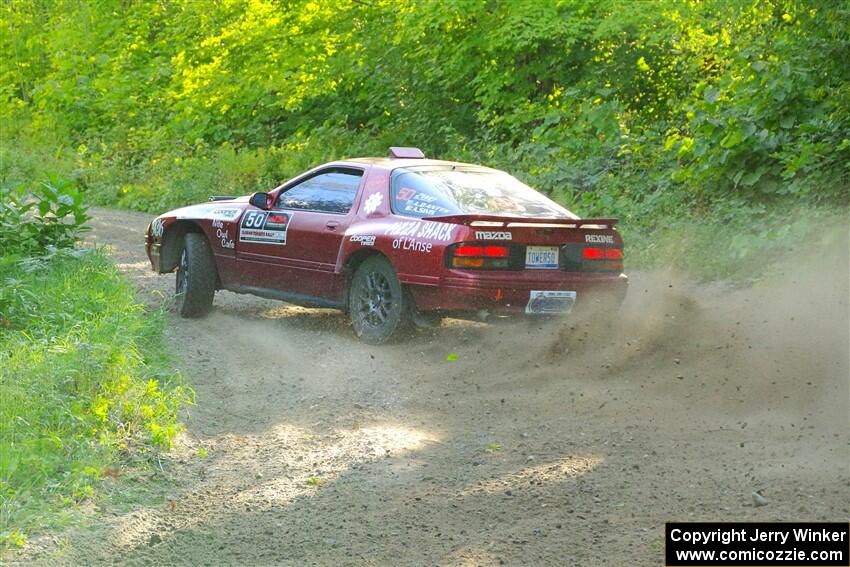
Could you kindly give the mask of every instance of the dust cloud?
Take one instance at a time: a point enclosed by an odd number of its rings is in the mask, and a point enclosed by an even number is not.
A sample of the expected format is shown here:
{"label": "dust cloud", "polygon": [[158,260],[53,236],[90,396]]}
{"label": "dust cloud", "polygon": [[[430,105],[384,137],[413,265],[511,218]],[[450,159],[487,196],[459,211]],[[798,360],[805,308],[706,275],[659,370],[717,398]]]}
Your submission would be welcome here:
{"label": "dust cloud", "polygon": [[[187,377],[197,393],[197,403],[184,414],[187,431],[151,483],[160,496],[128,505],[108,500],[90,519],[92,527],[34,539],[18,558],[29,564],[102,564],[120,557],[127,564],[388,565],[655,565],[662,559],[664,522],[687,520],[846,520],[850,515],[850,435],[850,344],[847,229],[845,225],[793,253],[761,281],[751,286],[701,285],[673,272],[633,273],[626,302],[616,315],[589,310],[564,320],[485,325],[453,320],[399,344],[377,347],[359,344],[340,312],[302,308],[224,292],[217,295],[215,313],[203,320],[169,319],[169,333]],[[111,245],[117,262],[135,267],[143,258],[138,236],[148,217],[113,211],[96,211],[94,238]],[[173,279],[127,271],[149,304],[157,306],[171,293]],[[751,495],[758,489],[768,504],[755,507]]]}

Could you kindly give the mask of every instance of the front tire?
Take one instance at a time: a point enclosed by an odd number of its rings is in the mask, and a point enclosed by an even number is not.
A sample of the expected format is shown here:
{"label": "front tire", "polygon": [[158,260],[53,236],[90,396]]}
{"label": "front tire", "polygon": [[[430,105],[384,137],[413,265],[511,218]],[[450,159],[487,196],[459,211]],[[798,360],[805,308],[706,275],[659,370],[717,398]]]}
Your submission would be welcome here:
{"label": "front tire", "polygon": [[359,266],[352,279],[349,295],[349,308],[354,331],[361,340],[370,344],[381,344],[397,338],[409,330],[412,325],[412,302],[399,281],[391,265],[385,258],[375,256],[366,260]]}
{"label": "front tire", "polygon": [[216,275],[216,270],[213,258],[208,242],[202,234],[194,233],[187,233],[184,238],[183,244],[176,272],[175,306],[178,313],[181,317],[190,318],[200,317],[208,313],[212,306],[215,291]]}

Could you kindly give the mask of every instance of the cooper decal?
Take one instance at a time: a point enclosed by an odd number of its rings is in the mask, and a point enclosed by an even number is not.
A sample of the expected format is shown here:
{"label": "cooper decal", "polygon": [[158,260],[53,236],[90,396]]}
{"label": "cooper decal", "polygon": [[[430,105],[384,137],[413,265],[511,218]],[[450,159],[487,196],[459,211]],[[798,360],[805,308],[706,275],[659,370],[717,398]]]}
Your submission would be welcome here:
{"label": "cooper decal", "polygon": [[196,219],[219,220],[228,221],[232,222],[237,220],[242,211],[240,207],[219,207],[211,206],[205,206],[185,207],[173,212],[177,220],[184,219]]}
{"label": "cooper decal", "polygon": [[209,217],[213,220],[230,221],[234,221],[239,215],[242,209],[238,208],[227,207],[229,208],[217,208],[212,210]]}
{"label": "cooper decal", "polygon": [[376,193],[371,194],[366,200],[364,204],[364,210],[367,214],[371,214],[375,212],[378,208],[382,202],[383,198],[381,193]]}
{"label": "cooper decal", "polygon": [[508,232],[476,231],[475,236],[476,239],[489,240],[512,240],[512,233]]}
{"label": "cooper decal", "polygon": [[376,236],[374,235],[354,235],[350,237],[350,242],[359,242],[363,246],[372,246],[375,244]]}
{"label": "cooper decal", "polygon": [[289,224],[294,214],[290,213],[261,211],[248,211],[243,218],[240,227],[239,242],[259,243],[279,245],[285,245],[287,241],[287,232]]}
{"label": "cooper decal", "polygon": [[614,243],[614,239],[613,235],[604,235],[586,234],[585,239],[586,243],[603,243],[612,244]]}
{"label": "cooper decal", "polygon": [[164,229],[164,219],[158,218],[152,222],[151,227],[151,235],[156,238],[160,238],[162,236]]}

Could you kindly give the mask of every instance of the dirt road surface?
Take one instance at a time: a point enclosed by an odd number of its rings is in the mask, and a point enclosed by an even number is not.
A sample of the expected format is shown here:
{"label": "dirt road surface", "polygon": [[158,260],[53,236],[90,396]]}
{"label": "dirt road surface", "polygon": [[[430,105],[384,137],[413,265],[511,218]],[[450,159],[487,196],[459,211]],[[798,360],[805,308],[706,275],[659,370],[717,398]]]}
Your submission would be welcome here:
{"label": "dirt road surface", "polygon": [[[169,334],[198,400],[184,415],[186,430],[157,474],[162,498],[123,509],[107,505],[91,510],[88,526],[34,538],[17,560],[34,564],[232,565],[662,565],[665,520],[847,520],[850,516],[848,461],[848,278],[846,234],[835,243],[810,243],[820,259],[807,264],[800,253],[778,277],[741,291],[725,286],[699,287],[667,274],[636,275],[620,318],[611,328],[570,320],[553,324],[482,325],[452,321],[402,344],[374,347],[358,343],[342,314],[220,292],[212,315],[199,321],[169,316]],[[173,292],[173,277],[150,273],[141,243],[149,215],[97,209],[91,239],[106,246],[148,304],[157,306]],[[755,508],[751,496],[759,489],[769,504]]]}

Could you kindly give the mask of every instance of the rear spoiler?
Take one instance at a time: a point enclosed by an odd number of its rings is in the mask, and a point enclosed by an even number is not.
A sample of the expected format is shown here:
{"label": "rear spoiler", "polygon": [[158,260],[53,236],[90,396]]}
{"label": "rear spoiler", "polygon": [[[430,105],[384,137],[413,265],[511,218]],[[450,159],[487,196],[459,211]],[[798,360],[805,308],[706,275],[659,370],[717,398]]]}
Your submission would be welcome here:
{"label": "rear spoiler", "polygon": [[510,228],[517,227],[562,228],[577,228],[592,225],[601,228],[613,228],[620,220],[615,218],[600,218],[572,219],[560,217],[548,218],[539,218],[483,214],[458,214],[429,217],[425,220],[473,226],[502,227]]}

